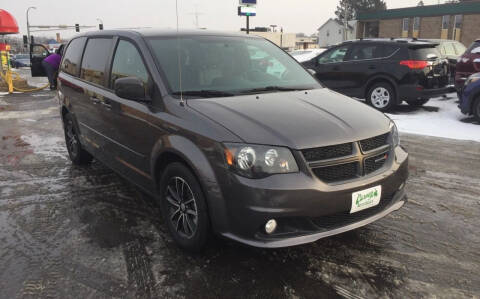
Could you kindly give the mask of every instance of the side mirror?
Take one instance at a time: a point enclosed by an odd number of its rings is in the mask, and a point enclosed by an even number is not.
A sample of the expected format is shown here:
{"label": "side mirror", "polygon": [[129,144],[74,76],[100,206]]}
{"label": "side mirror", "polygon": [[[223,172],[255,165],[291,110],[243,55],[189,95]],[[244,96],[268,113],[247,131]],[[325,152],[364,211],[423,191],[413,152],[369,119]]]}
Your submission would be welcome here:
{"label": "side mirror", "polygon": [[316,71],[312,69],[307,69],[309,73],[313,76],[317,75],[316,74]]}
{"label": "side mirror", "polygon": [[144,84],[141,80],[136,77],[125,77],[123,78],[119,78],[115,80],[114,87],[114,91],[117,96],[130,100],[139,101],[145,101],[146,97]]}

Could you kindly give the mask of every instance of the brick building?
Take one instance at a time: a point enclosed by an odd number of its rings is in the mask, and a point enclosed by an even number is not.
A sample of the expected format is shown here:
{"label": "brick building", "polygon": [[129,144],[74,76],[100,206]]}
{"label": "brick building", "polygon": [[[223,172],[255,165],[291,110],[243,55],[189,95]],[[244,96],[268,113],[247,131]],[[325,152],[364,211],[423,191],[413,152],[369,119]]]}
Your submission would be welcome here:
{"label": "brick building", "polygon": [[367,38],[378,37],[382,38],[399,37],[412,37],[434,39],[451,39],[459,41],[467,46],[480,37],[480,1],[470,1],[465,2],[446,4],[422,6],[404,8],[358,14],[357,18],[358,22],[357,26],[357,38]]}

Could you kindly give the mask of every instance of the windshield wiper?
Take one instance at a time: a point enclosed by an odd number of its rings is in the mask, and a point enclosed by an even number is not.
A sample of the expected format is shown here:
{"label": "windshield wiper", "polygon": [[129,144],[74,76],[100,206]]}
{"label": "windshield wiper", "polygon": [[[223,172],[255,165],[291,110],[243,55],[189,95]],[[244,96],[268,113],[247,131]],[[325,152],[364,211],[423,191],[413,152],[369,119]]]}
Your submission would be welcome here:
{"label": "windshield wiper", "polygon": [[179,95],[181,94],[184,96],[198,96],[203,98],[218,97],[230,97],[235,95],[235,94],[228,92],[221,91],[217,90],[197,90],[195,91],[191,91],[175,92],[171,94],[175,95]]}
{"label": "windshield wiper", "polygon": [[245,90],[239,92],[243,94],[248,93],[267,92],[272,91],[282,91],[280,92],[287,91],[298,91],[310,89],[310,88],[291,87],[273,86],[265,86],[267,87],[256,88]]}

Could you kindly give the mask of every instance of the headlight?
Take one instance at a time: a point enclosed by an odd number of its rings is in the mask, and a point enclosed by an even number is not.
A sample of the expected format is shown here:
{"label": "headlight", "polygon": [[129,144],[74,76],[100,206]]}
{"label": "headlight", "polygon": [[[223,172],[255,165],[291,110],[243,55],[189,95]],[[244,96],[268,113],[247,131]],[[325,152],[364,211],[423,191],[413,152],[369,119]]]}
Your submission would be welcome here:
{"label": "headlight", "polygon": [[230,143],[225,145],[225,156],[228,167],[233,171],[242,176],[250,178],[263,178],[273,174],[281,174],[298,172],[299,170],[296,162],[291,152],[288,148],[268,146],[258,145],[253,145]]}
{"label": "headlight", "polygon": [[398,131],[397,127],[393,121],[390,124],[390,130],[392,138],[392,141],[394,148],[400,145],[400,140]]}

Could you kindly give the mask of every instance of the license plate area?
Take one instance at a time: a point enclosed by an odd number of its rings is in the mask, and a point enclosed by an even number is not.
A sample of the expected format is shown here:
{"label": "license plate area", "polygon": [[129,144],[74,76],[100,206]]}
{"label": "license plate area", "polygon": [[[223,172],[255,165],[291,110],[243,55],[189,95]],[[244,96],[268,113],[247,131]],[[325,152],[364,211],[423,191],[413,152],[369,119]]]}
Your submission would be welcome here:
{"label": "license plate area", "polygon": [[352,193],[352,198],[350,214],[364,210],[375,206],[379,204],[381,198],[381,194],[382,190],[381,185],[370,188]]}

